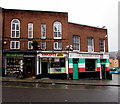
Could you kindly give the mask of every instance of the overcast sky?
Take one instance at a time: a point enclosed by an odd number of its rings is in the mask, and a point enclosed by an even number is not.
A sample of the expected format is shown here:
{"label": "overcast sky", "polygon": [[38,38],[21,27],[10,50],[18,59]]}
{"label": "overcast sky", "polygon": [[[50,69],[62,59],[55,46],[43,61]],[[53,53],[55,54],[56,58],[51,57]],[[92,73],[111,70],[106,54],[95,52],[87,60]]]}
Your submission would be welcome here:
{"label": "overcast sky", "polygon": [[68,21],[71,22],[81,24],[98,27],[102,27],[104,26],[108,29],[109,47],[109,51],[114,51],[118,50],[118,1],[120,1],[120,0],[0,0],[0,7],[11,9],[19,9],[36,10],[51,11],[68,12]]}

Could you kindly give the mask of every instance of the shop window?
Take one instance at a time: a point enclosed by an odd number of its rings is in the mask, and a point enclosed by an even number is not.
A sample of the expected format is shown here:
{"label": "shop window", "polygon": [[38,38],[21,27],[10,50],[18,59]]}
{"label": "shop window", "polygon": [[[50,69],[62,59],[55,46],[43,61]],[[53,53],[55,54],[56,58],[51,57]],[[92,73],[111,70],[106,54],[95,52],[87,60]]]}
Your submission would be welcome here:
{"label": "shop window", "polygon": [[62,48],[62,42],[54,42],[54,50],[61,50]]}
{"label": "shop window", "polygon": [[85,61],[86,71],[95,71],[96,67],[96,60],[94,59],[86,59]]}
{"label": "shop window", "polygon": [[41,39],[46,39],[46,24],[41,24]]}
{"label": "shop window", "polygon": [[[20,67],[21,63],[22,61],[23,63],[22,59],[11,58],[7,58],[7,62],[6,73],[7,75],[17,73],[19,72],[21,65]],[[23,64],[22,63],[22,65],[23,65]]]}
{"label": "shop window", "polygon": [[20,21],[17,19],[13,19],[11,22],[11,38],[20,38]]}
{"label": "shop window", "polygon": [[30,23],[28,25],[28,38],[31,39],[33,38],[33,25],[34,24]]}
{"label": "shop window", "polygon": [[78,36],[73,36],[73,50],[78,50],[79,52],[80,48],[80,37]]}
{"label": "shop window", "polygon": [[105,40],[104,39],[100,39],[99,41],[100,47],[100,52],[104,52],[105,50]]}
{"label": "shop window", "polygon": [[33,49],[32,43],[34,42],[32,41],[28,41],[28,49]]}
{"label": "shop window", "polygon": [[58,67],[65,67],[65,58],[52,58],[51,63],[51,68]]}
{"label": "shop window", "polygon": [[54,27],[53,25],[54,29],[54,39],[62,39],[62,26],[61,22],[54,22]]}
{"label": "shop window", "polygon": [[93,38],[88,38],[88,52],[94,52],[94,42]]}
{"label": "shop window", "polygon": [[10,41],[10,49],[20,49],[20,42],[18,41]]}

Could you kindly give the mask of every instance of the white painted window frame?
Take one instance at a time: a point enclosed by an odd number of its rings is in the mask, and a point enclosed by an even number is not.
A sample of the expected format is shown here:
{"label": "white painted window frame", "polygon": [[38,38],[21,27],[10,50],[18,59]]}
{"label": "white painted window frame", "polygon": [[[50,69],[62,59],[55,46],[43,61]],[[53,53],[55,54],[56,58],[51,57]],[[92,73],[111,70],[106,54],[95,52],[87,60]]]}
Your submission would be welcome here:
{"label": "white painted window frame", "polygon": [[[54,42],[54,50],[62,50],[62,42]],[[55,47],[55,43],[57,46],[58,47]],[[58,46],[61,44],[61,47]]]}
{"label": "white painted window frame", "polygon": [[[28,23],[28,37],[29,39],[33,39],[33,23]],[[31,32],[31,37],[29,33],[29,32]],[[30,30],[30,28],[31,28],[31,29]]]}
{"label": "white painted window frame", "polygon": [[[46,29],[46,24],[41,24],[41,39],[46,39]],[[45,29],[44,31],[43,26],[45,26],[44,29],[45,27]],[[45,36],[43,35],[45,32]]]}
{"label": "white painted window frame", "polygon": [[[54,39],[62,39],[62,23],[57,21],[56,22],[55,21],[53,27],[54,34],[53,35],[54,35]],[[57,33],[57,36],[55,36],[55,32]],[[55,30],[55,27],[57,27],[57,30]],[[60,38],[58,33],[60,32]],[[59,29],[58,29],[59,28]],[[58,31],[59,30],[59,31]]]}
{"label": "white painted window frame", "polygon": [[[74,35],[73,36],[73,51],[80,51],[80,36]],[[78,44],[79,45],[78,48],[78,50],[74,48],[74,44]],[[76,41],[75,38],[76,36],[77,38],[76,39],[78,39],[78,43],[76,42],[74,41]]]}
{"label": "white painted window frame", "polygon": [[30,43],[33,43],[33,41],[28,41],[28,49],[32,49],[33,49],[33,46],[31,44],[31,48],[30,47]]}
{"label": "white painted window frame", "polygon": [[[40,43],[41,49],[46,50],[46,42],[44,41]],[[41,47],[43,46],[43,43],[45,47]]]}
{"label": "white painted window frame", "polygon": [[[10,41],[10,49],[20,49],[20,41]],[[14,43],[14,48],[12,48],[12,43]],[[16,43],[18,43],[18,48],[16,47]]]}
{"label": "white painted window frame", "polygon": [[[11,24],[11,38],[16,38],[20,38],[20,21],[17,19],[12,19]],[[12,28],[13,24],[15,24],[15,28],[13,31],[13,27]],[[12,35],[12,32],[14,31],[15,32],[15,36]],[[16,32],[19,32],[19,36],[17,37]],[[19,28],[17,31],[16,27],[18,24]],[[18,23],[14,23],[15,20],[19,22]]]}
{"label": "white painted window frame", "polygon": [[[87,38],[88,46],[88,52],[94,52],[94,38],[92,37],[88,37],[90,38]],[[93,39],[92,40],[91,43],[92,41],[92,45],[89,45],[88,39]],[[90,48],[91,48],[91,49],[90,50]]]}

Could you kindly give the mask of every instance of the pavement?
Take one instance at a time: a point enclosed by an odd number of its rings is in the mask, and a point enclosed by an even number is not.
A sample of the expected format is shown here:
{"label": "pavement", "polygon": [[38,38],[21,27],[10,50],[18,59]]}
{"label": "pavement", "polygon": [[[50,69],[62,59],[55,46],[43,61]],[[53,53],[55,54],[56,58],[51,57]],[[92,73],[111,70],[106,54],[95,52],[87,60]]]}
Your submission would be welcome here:
{"label": "pavement", "polygon": [[119,79],[120,73],[119,75],[117,74],[113,74],[113,79],[111,80],[89,80],[85,79],[73,80],[69,80],[65,79],[65,80],[56,79],[42,78],[43,79],[28,78],[21,79],[13,77],[4,77],[0,78],[2,79],[2,82],[10,82],[25,83],[32,83],[47,84],[59,84],[74,85],[84,85],[99,86],[120,86],[120,81],[119,83],[120,80]]}

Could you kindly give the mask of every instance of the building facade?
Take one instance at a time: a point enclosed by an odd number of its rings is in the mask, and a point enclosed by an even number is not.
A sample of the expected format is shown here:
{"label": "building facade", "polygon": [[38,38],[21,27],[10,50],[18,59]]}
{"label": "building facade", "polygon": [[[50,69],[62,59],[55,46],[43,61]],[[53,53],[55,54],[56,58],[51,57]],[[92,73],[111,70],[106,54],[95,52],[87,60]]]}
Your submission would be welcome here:
{"label": "building facade", "polygon": [[3,41],[3,76],[16,76],[16,75],[20,69],[25,75],[27,77],[37,76],[39,78],[47,77],[52,78],[60,78],[65,79],[69,78],[74,79],[86,78],[103,79],[107,79],[105,78],[111,79],[111,75],[109,73],[109,55],[107,54],[108,50],[108,44],[107,29],[100,28],[83,25],[68,22],[68,13],[64,12],[37,11],[25,10],[3,9],[2,8],[3,24],[3,35],[2,33]]}

